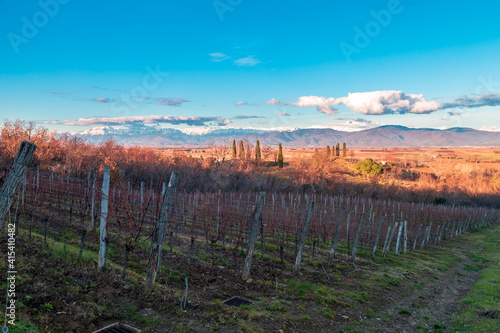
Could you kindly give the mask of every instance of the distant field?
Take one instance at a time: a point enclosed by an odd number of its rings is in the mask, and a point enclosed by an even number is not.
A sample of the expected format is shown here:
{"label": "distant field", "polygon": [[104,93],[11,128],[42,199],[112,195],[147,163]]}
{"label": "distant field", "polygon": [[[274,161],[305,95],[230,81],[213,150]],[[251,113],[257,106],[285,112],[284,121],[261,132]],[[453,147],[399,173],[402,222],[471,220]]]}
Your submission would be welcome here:
{"label": "distant field", "polygon": [[[398,163],[402,162],[423,171],[433,165],[437,159],[442,160],[444,159],[453,160],[472,165],[476,168],[500,170],[500,152],[499,148],[470,147],[456,148],[458,147],[448,148],[439,147],[429,148],[417,148],[413,147],[407,148],[387,148],[383,149],[377,148],[348,148],[346,157],[351,160],[357,160],[361,161],[367,158],[371,158],[379,162]],[[185,153],[194,157],[201,157],[206,158],[211,156],[212,152],[209,147],[199,148],[184,147],[184,148],[161,149],[165,154],[170,155],[176,152]],[[284,159],[308,158],[312,157],[314,153],[315,148],[283,148]],[[273,147],[267,159],[273,161],[276,149]],[[318,147],[320,152],[325,150],[325,147]],[[230,151],[226,157],[230,159]]]}

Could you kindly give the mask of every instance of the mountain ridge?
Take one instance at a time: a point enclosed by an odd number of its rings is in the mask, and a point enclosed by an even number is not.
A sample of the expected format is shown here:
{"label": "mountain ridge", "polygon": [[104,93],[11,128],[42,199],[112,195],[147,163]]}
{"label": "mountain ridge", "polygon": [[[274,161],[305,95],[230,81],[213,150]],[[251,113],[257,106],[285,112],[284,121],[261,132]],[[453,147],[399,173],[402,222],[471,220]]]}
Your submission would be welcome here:
{"label": "mountain ridge", "polygon": [[355,147],[404,147],[447,146],[500,146],[500,132],[488,132],[465,127],[456,127],[448,129],[416,128],[411,128],[399,125],[385,125],[379,127],[353,132],[340,131],[328,128],[286,128],[277,130],[233,128],[198,131],[159,128],[117,129],[110,127],[90,129],[75,135],[88,141],[96,143],[112,139],[124,145],[161,146],[169,147],[196,146],[206,146],[212,141],[219,143],[235,140],[247,140],[253,142],[258,140],[263,144],[268,144],[274,146],[280,143],[287,147],[317,147],[346,142],[347,145]]}

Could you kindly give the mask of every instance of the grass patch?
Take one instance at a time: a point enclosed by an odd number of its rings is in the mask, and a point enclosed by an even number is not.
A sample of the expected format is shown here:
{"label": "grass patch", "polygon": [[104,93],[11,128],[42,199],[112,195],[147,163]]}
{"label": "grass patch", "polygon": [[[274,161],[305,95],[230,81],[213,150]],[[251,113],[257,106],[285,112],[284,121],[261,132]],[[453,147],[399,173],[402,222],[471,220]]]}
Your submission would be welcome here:
{"label": "grass patch", "polygon": [[[500,240],[500,226],[486,228],[483,232],[471,234],[467,236],[470,242],[474,242],[481,251],[477,253],[472,253],[475,257],[479,256],[486,261],[492,264],[483,271],[479,279],[472,288],[468,295],[463,301],[467,306],[455,316],[453,332],[500,332],[500,285],[499,281],[500,271]],[[473,270],[479,269],[477,265],[473,267],[469,266]]]}

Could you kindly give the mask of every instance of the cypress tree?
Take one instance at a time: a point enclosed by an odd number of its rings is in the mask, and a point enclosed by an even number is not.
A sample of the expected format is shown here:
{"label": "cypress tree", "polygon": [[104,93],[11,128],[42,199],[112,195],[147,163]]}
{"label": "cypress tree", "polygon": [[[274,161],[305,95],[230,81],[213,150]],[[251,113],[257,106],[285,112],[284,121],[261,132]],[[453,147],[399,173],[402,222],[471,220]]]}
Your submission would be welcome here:
{"label": "cypress tree", "polygon": [[236,151],[236,143],[234,139],[233,138],[232,147],[232,159],[235,159],[237,154]]}
{"label": "cypress tree", "polygon": [[343,158],[346,158],[347,151],[346,147],[346,143],[344,141],[343,146]]}
{"label": "cypress tree", "polygon": [[279,168],[283,168],[283,157],[282,146],[280,142],[278,150],[278,166]]}
{"label": "cypress tree", "polygon": [[260,164],[261,160],[261,154],[259,140],[256,141],[255,152],[255,162],[258,166]]}
{"label": "cypress tree", "polygon": [[331,157],[331,150],[329,145],[327,145],[326,148],[326,157],[329,158]]}
{"label": "cypress tree", "polygon": [[339,157],[340,155],[340,145],[338,142],[336,145],[336,156]]}
{"label": "cypress tree", "polygon": [[313,158],[317,163],[319,160],[319,153],[317,148],[315,148],[313,156]]}
{"label": "cypress tree", "polygon": [[242,140],[240,140],[239,143],[239,158],[243,160],[245,158],[244,145]]}

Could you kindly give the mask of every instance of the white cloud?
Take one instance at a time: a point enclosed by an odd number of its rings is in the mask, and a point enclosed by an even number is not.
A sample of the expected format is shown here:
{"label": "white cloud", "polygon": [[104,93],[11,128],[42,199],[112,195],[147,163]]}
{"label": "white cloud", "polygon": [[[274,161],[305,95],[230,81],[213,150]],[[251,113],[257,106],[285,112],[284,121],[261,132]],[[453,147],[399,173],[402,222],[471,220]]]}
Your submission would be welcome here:
{"label": "white cloud", "polygon": [[105,97],[98,97],[100,98],[95,98],[91,99],[91,101],[101,103],[113,103],[117,102],[117,100]]}
{"label": "white cloud", "polygon": [[183,116],[159,115],[151,115],[149,116],[137,116],[115,117],[104,117],[80,118],[75,121],[68,120],[61,122],[66,125],[77,126],[102,126],[121,125],[138,126],[136,125],[167,123],[177,125],[183,124],[191,126],[203,126],[208,123],[213,126],[224,126],[232,122],[227,118],[213,117]]}
{"label": "white cloud", "polygon": [[41,123],[45,125],[59,125],[60,123],[60,121],[56,120],[42,120],[44,121],[40,121],[37,123]]}
{"label": "white cloud", "polygon": [[335,98],[329,98],[314,96],[304,96],[298,98],[297,102],[291,103],[289,104],[299,107],[316,107],[319,112],[326,114],[333,114],[338,113],[338,110],[333,108],[333,105],[338,105]]}
{"label": "white cloud", "polygon": [[183,98],[155,98],[155,99],[160,105],[173,106],[181,106],[182,104],[183,103],[188,102],[189,101]]}
{"label": "white cloud", "polygon": [[374,128],[384,125],[384,124],[361,118],[343,118],[331,117],[332,120],[336,120],[345,121],[344,123],[337,124],[331,124],[324,127],[330,128],[341,131],[351,132]]}
{"label": "white cloud", "polygon": [[289,116],[291,115],[286,112],[281,112],[277,114],[280,116]]}
{"label": "white cloud", "polygon": [[235,107],[236,106],[248,105],[248,102],[244,101],[237,101],[239,102],[235,103]]}
{"label": "white cloud", "polygon": [[209,56],[211,57],[211,61],[214,62],[221,62],[225,60],[229,59],[229,55],[228,57],[226,54],[218,52],[213,52],[215,53],[210,53]]}
{"label": "white cloud", "polygon": [[406,94],[402,91],[395,91],[389,90],[387,91],[379,91],[356,93],[349,93],[348,96],[337,99],[338,104],[344,104],[352,110],[364,114],[370,114],[374,115],[389,114],[397,112],[400,113],[414,113],[418,114],[429,113],[437,110],[441,107],[440,103],[433,101],[426,101],[422,94]]}
{"label": "white cloud", "polygon": [[266,105],[287,105],[289,104],[283,101],[280,101],[275,98],[272,98],[272,99],[265,102]]}
{"label": "white cloud", "polygon": [[298,107],[310,107],[314,106],[318,108],[318,111],[327,114],[333,114],[339,112],[333,107],[343,103],[352,110],[363,114],[376,115],[399,113],[418,113],[416,114],[429,113],[438,110],[443,106],[439,103],[434,101],[426,101],[422,94],[407,94],[401,91],[386,90],[388,91],[380,91],[353,93],[349,93],[348,96],[337,98],[328,98],[316,96],[305,96],[301,97],[294,103],[289,103]]}
{"label": "white cloud", "polygon": [[260,63],[262,62],[256,58],[252,55],[251,55],[249,56],[235,60],[233,63],[238,66],[243,67],[250,67],[255,66]]}
{"label": "white cloud", "polygon": [[[343,104],[352,110],[356,112],[368,115],[378,115],[398,113],[403,114],[407,113],[420,114],[426,114],[445,109],[454,108],[477,108],[487,106],[496,106],[500,105],[500,94],[488,94],[482,95],[464,96],[447,103],[441,103],[434,101],[427,101],[422,94],[408,94],[401,91],[389,90],[383,91],[375,91],[369,92],[349,93],[348,96],[337,98],[328,98],[317,96],[303,96],[298,98],[297,102],[289,104],[299,107],[317,107],[319,112],[330,114],[338,112],[333,106]],[[451,112],[448,116],[456,116],[462,114],[459,112]]]}
{"label": "white cloud", "polygon": [[484,126],[479,129],[479,130],[483,131],[494,132],[500,132],[500,128],[499,127],[491,126]]}

